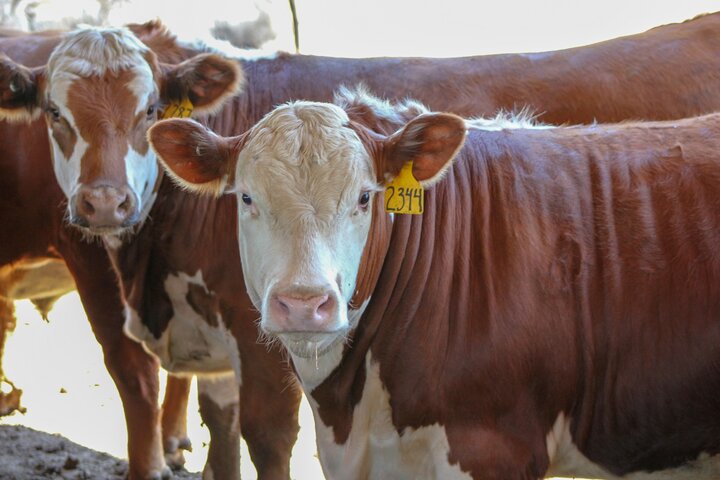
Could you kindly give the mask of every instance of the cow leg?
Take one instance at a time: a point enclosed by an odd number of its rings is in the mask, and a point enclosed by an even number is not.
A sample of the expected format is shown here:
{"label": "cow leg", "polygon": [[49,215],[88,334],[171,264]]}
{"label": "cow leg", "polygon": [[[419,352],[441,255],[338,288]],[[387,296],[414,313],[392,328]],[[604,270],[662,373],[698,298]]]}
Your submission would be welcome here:
{"label": "cow leg", "polygon": [[187,434],[187,416],[188,398],[191,385],[192,377],[168,375],[166,389],[162,407],[162,434],[165,457],[167,464],[174,469],[180,469],[185,463],[183,451],[192,451],[191,442]]}
{"label": "cow leg", "polygon": [[243,437],[248,445],[249,453],[258,473],[258,479],[265,480],[290,479],[290,457],[299,432],[298,413],[301,396],[301,390],[289,380],[290,372],[281,366],[280,362],[273,361],[264,369],[259,365],[255,368],[243,368],[243,385],[241,391],[241,428]]}
{"label": "cow leg", "polygon": [[140,480],[170,478],[172,473],[165,463],[160,428],[160,409],[158,403],[159,380],[158,375],[159,369],[157,361],[144,351],[140,344],[127,338],[123,332],[124,314],[116,279],[104,250],[89,244],[75,244],[82,248],[61,252],[76,282],[77,288],[95,336],[103,350],[105,364],[119,392],[124,410],[128,434],[129,480]]}
{"label": "cow leg", "polygon": [[210,440],[208,458],[203,473],[203,480],[240,479],[240,432],[239,413],[240,407],[238,385],[234,374],[212,377],[198,377],[198,388],[200,413],[203,421],[208,427],[210,434]]}
{"label": "cow leg", "polygon": [[[8,380],[5,376],[3,368],[4,350],[8,334],[15,330],[16,320],[14,313],[14,306],[13,301],[6,298],[0,294],[0,416],[8,415],[17,410],[23,412],[25,411],[20,405],[20,399],[22,394],[22,390],[15,388],[14,384]],[[10,391],[6,393],[2,391],[3,384],[10,386]]]}

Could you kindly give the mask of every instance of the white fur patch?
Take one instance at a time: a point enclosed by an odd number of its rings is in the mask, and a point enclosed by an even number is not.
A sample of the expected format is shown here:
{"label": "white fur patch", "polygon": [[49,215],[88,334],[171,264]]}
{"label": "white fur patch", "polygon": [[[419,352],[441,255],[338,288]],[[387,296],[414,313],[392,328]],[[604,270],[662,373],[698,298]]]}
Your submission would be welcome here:
{"label": "white fur patch", "polygon": [[239,386],[237,380],[234,375],[231,373],[226,375],[206,376],[198,376],[198,392],[209,397],[215,404],[222,409],[235,404],[239,403],[240,399],[239,392]]}
{"label": "white fur patch", "polygon": [[88,27],[69,34],[53,51],[48,61],[48,78],[53,79],[60,77],[73,78],[78,77],[101,76],[108,72],[115,72],[145,64],[144,54],[149,50],[135,35],[125,28],[102,28]]}
{"label": "white fur patch", "polygon": [[0,267],[0,297],[5,297],[11,300],[32,299],[40,299],[48,297],[59,296],[75,289],[75,283],[63,260],[53,258],[27,259],[11,264]]}
{"label": "white fur patch", "polygon": [[134,310],[126,306],[126,316],[125,331],[131,337],[142,343],[144,348],[159,359],[163,368],[173,373],[218,374],[234,372],[239,383],[241,377],[240,360],[236,340],[223,324],[220,314],[217,315],[217,327],[212,326],[188,304],[187,296],[190,284],[202,287],[208,294],[212,294],[207,288],[202,278],[202,274],[199,270],[193,277],[181,272],[177,275],[171,274],[166,278],[164,285],[173,306],[173,316],[159,339],[156,339],[142,322]]}
{"label": "white fur patch", "polygon": [[129,185],[138,200],[138,210],[141,220],[145,219],[151,208],[156,197],[156,194],[153,190],[159,174],[159,166],[153,150],[148,148],[146,155],[142,156],[128,144],[128,152],[125,158],[126,178]]}
{"label": "white fur patch", "polygon": [[573,442],[570,430],[570,419],[561,411],[551,431],[547,435],[547,447],[550,460],[550,466],[547,473],[547,477],[554,476],[591,478],[613,480],[710,480],[720,478],[720,455],[710,456],[702,453],[697,459],[686,466],[655,472],[637,472],[619,477],[611,474],[601,467],[591,461],[581,453]]}
{"label": "white fur patch", "polygon": [[52,85],[50,91],[51,96],[55,101],[55,105],[59,109],[61,114],[66,120],[69,126],[76,134],[76,141],[70,158],[66,158],[64,153],[55,140],[52,133],[52,128],[48,125],[48,133],[51,148],[54,172],[59,185],[67,198],[71,199],[79,187],[79,179],[81,171],[81,160],[89,146],[89,144],[82,136],[79,131],[74,117],[71,110],[67,108],[68,90],[72,82],[62,81]]}
{"label": "white fur patch", "polygon": [[314,413],[319,454],[325,476],[334,479],[356,479],[360,478],[377,479],[471,479],[470,475],[462,471],[458,465],[450,464],[448,458],[450,449],[444,426],[436,424],[417,429],[407,428],[399,435],[393,424],[389,394],[382,384],[379,374],[379,365],[373,362],[369,353],[366,360],[367,375],[361,400],[355,408],[349,438],[344,445],[335,444],[332,429],[324,425],[318,413],[318,407],[312,396],[307,395]]}

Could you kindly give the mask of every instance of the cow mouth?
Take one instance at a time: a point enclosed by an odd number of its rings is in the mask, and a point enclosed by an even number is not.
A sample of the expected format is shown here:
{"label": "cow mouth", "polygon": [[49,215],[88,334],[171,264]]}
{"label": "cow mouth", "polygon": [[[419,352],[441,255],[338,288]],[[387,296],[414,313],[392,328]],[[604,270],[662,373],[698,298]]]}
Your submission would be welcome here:
{"label": "cow mouth", "polygon": [[130,219],[120,224],[112,225],[90,225],[88,221],[81,217],[75,216],[70,218],[69,222],[73,227],[81,232],[85,238],[92,239],[100,237],[125,237],[134,233],[139,222],[137,219]]}
{"label": "cow mouth", "polygon": [[343,329],[330,332],[266,332],[269,334],[277,337],[290,353],[297,357],[308,359],[320,357],[329,351],[339,343],[343,343],[347,340],[348,330]]}

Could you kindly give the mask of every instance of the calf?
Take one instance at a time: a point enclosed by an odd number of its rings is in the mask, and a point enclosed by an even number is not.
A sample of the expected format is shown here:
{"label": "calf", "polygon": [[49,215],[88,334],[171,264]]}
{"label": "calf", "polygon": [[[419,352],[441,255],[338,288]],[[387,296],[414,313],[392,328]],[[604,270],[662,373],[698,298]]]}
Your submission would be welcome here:
{"label": "calf", "polygon": [[[720,238],[720,114],[673,122],[561,128],[519,128],[510,121],[466,122],[455,115],[396,111],[360,96],[345,95],[341,106],[295,101],[277,108],[243,136],[220,138],[192,120],[166,120],[150,128],[151,144],[172,176],[186,189],[236,196],[239,249],[249,295],[261,315],[261,329],[285,346],[314,413],[321,462],[328,478],[432,478],[535,479],[554,475],[630,479],[715,479],[720,475],[720,351],[720,259],[715,248]],[[382,191],[402,176],[427,189],[422,215],[387,214]]]}
{"label": "calf", "polygon": [[[6,57],[0,59],[0,117],[14,121],[34,118],[44,109],[53,141],[55,167],[72,179],[78,163],[93,165],[103,149],[111,156],[124,149],[135,162],[148,165],[147,174],[157,173],[154,158],[144,163],[141,153],[148,151],[143,134],[155,116],[155,102],[194,93],[192,89],[200,89],[200,96],[211,106],[232,91],[232,85],[239,77],[234,63],[206,54],[177,65],[160,63],[157,59],[175,60],[187,55],[156,21],[132,28],[153,47],[153,52],[129,34],[116,32],[116,37],[128,36],[128,43],[107,41],[114,47],[113,53],[121,57],[125,47],[135,48],[135,68],[122,68],[122,58],[116,59],[115,72],[104,60],[113,60],[112,55],[93,61],[73,35],[11,37],[0,41],[1,50],[35,68],[21,67]],[[44,121],[36,120],[29,125],[15,125],[3,121],[0,136],[0,217],[14,228],[0,231],[0,295],[8,299],[18,287],[3,280],[17,280],[20,274],[35,266],[63,259],[75,282],[96,336],[103,347],[106,364],[120,392],[128,425],[128,443],[131,478],[153,478],[168,475],[160,434],[160,412],[157,406],[157,362],[122,334],[124,316],[116,279],[102,245],[83,242],[83,233],[66,225],[64,208],[67,202],[54,177]],[[163,437],[169,461],[176,465],[183,462],[179,447],[187,447],[185,416],[189,379],[170,377],[162,419]],[[113,123],[87,122],[75,133],[79,111],[52,104],[55,98],[83,103],[82,96],[71,92],[96,87],[93,105],[84,104],[85,113],[93,107],[108,114],[131,114]],[[131,178],[135,190],[126,192],[133,211],[141,207],[151,195],[155,182],[148,187]],[[62,42],[65,64],[54,55],[54,68],[49,72],[43,67],[48,46]],[[141,119],[130,110],[144,88],[151,89]],[[48,289],[71,288],[66,275],[46,277]],[[94,128],[99,142],[105,142],[100,149],[87,142],[89,128]],[[136,91],[128,91],[122,82],[134,76]],[[100,85],[97,76],[107,66],[106,85]],[[232,79],[227,90],[210,88]],[[127,209],[129,225],[138,214]],[[3,323],[11,324],[12,316],[2,316]],[[108,199],[96,195],[87,202]],[[28,45],[37,45],[37,50],[27,49]],[[95,163],[95,172],[103,174]],[[122,143],[129,138],[132,146]]]}

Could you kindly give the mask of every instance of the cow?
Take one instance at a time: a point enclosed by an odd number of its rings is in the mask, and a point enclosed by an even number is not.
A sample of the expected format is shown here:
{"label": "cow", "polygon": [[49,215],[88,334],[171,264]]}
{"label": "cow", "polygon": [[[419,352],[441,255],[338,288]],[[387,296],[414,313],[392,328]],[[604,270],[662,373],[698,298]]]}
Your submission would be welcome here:
{"label": "cow", "polygon": [[[469,123],[456,115],[382,105],[362,94],[346,94],[335,104],[298,101],[279,106],[245,134],[221,138],[193,120],[162,120],[149,130],[151,145],[172,177],[184,188],[217,195],[228,192],[236,198],[239,250],[249,296],[260,313],[262,331],[286,347],[313,410],[321,462],[327,478],[535,479],[555,475],[618,479],[715,479],[720,475],[720,350],[720,257],[715,249],[720,236],[720,114],[677,121],[549,128],[505,118]],[[426,189],[422,215],[388,214],[388,193],[396,181]]]}
{"label": "cow", "polygon": [[[231,100],[227,106],[203,121],[225,135],[245,131],[273,106],[293,98],[329,100],[338,84],[361,81],[388,97],[401,98],[411,93],[432,106],[469,116],[491,113],[501,107],[509,109],[529,103],[544,118],[556,118],[574,122],[590,119],[679,117],[715,109],[715,56],[707,54],[717,42],[709,27],[720,21],[719,15],[710,15],[679,25],[666,26],[640,35],[557,53],[440,59],[367,59],[357,60],[280,54],[275,57],[239,60],[246,77],[244,92]],[[120,224],[115,231],[103,228],[82,215],[68,214],[68,219],[86,235],[101,234],[117,268],[127,312],[126,330],[157,355],[170,371],[189,368],[200,373],[215,373],[232,362],[245,383],[245,375],[255,375],[248,383],[273,378],[264,371],[279,372],[277,351],[271,351],[262,361],[251,324],[258,316],[242,292],[243,278],[239,262],[231,259],[237,252],[235,238],[213,235],[209,225],[234,233],[236,226],[234,198],[198,200],[163,179],[153,205],[138,216],[138,226],[129,231]],[[255,409],[241,408],[240,413],[243,433],[262,437],[264,414],[276,421],[288,421],[292,416]],[[697,83],[672,69],[666,72],[655,60],[660,56],[670,64],[680,63],[696,72]],[[235,398],[228,398],[218,409],[218,423],[223,424],[236,408]],[[633,64],[640,83],[623,83],[627,71],[617,66],[623,60]],[[290,387],[277,396],[284,402],[295,402],[298,394]],[[562,87],[563,94],[548,96],[543,82]],[[181,327],[199,328],[191,337],[176,334]],[[612,85],[622,94],[608,98],[607,91]],[[107,171],[120,168],[107,156]],[[269,380],[265,386],[270,391],[279,387]],[[571,64],[585,73],[579,75],[569,69]],[[197,229],[201,217],[209,228]],[[674,48],[668,52],[664,42],[674,42]],[[170,345],[170,335],[181,342]],[[239,396],[247,396],[247,389],[242,388]],[[249,366],[237,361],[238,354]],[[266,457],[256,452],[253,459]],[[658,77],[653,83],[643,79]]]}
{"label": "cow", "polygon": [[[45,87],[57,86],[45,74],[46,54],[69,36],[59,33],[0,38],[0,50],[29,66],[21,68],[6,57],[1,58],[2,107],[0,137],[0,218],[15,228],[0,232],[0,267],[2,280],[22,278],[18,273],[32,272],[34,278],[42,277],[48,290],[71,289],[68,271],[76,284],[95,334],[103,348],[107,367],[118,388],[126,415],[128,434],[129,478],[164,478],[171,474],[166,465],[179,466],[183,464],[182,449],[189,447],[186,430],[186,413],[189,378],[170,377],[161,414],[157,404],[158,385],[156,360],[123,334],[124,313],[114,272],[102,245],[87,242],[82,232],[68,227],[64,209],[67,202],[53,172],[44,119],[33,120],[31,124],[14,125],[15,121],[39,116],[41,104],[37,103],[20,115],[14,115],[13,95],[22,94],[34,96],[36,101],[45,101],[47,92],[30,86],[29,82],[42,81]],[[235,63],[207,54],[198,57],[176,44],[158,21],[131,27],[153,50],[143,49],[139,72],[144,74],[154,68],[145,89],[155,82],[176,89],[170,92],[165,89],[160,93],[165,102],[173,95],[186,95],[190,89],[213,87],[205,81],[208,74],[223,81],[226,72],[231,78],[238,78]],[[51,134],[65,140],[64,149],[56,151],[55,160],[65,162],[63,155],[70,150],[68,135],[63,137],[66,119],[62,119]],[[147,113],[148,118],[135,135],[137,146],[142,150],[144,130],[156,114]],[[233,89],[227,91],[207,89],[206,96],[211,102],[220,101]],[[3,301],[19,290],[19,284],[1,284]],[[9,308],[2,320],[8,328],[14,323]],[[75,137],[78,151],[86,147],[82,135]],[[52,266],[53,275],[46,275],[35,267]],[[54,107],[44,104],[46,116],[55,117]],[[108,86],[122,93],[125,88],[116,81]],[[191,59],[173,66],[181,58]],[[156,54],[160,59],[171,63],[157,63]],[[203,72],[209,61],[213,68]],[[125,95],[131,103],[134,95]],[[163,458],[163,445],[168,458]]]}

